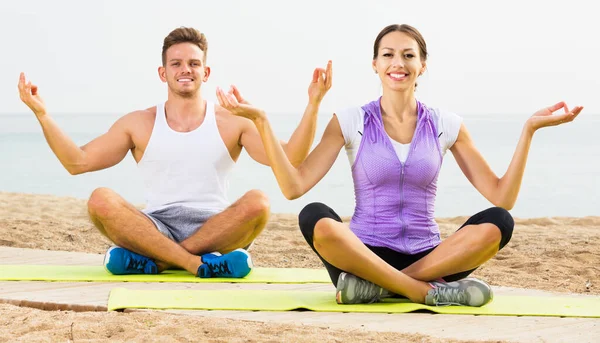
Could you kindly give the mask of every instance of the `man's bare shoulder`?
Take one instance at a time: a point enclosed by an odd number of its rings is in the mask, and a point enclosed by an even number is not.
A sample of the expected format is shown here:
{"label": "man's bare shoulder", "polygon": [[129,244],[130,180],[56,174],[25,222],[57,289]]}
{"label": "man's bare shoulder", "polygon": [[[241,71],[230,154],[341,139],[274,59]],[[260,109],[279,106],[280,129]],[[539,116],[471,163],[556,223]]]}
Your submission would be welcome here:
{"label": "man's bare shoulder", "polygon": [[249,119],[242,117],[234,115],[226,109],[219,105],[215,105],[215,115],[218,122],[222,122],[226,123],[231,126],[241,129],[250,125],[253,125]]}
{"label": "man's bare shoulder", "polygon": [[136,110],[126,114],[121,118],[130,121],[154,121],[156,116],[156,107],[145,108],[147,109]]}
{"label": "man's bare shoulder", "polygon": [[145,126],[148,124],[153,124],[155,120],[156,116],[156,107],[152,107],[146,109],[136,110],[126,114],[119,118],[114,124],[117,125],[122,126],[127,129],[135,129],[136,127]]}

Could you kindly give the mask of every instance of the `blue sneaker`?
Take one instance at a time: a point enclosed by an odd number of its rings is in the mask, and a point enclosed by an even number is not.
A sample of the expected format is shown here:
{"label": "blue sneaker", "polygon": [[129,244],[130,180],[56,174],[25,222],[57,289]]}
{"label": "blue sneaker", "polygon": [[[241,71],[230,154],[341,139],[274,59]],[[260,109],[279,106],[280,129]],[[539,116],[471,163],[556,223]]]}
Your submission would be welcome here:
{"label": "blue sneaker", "polygon": [[242,278],[249,274],[253,266],[251,258],[248,252],[243,249],[237,249],[224,255],[217,252],[206,254],[201,256],[203,264],[198,269],[197,276],[201,278],[210,278],[214,277],[231,278]]}
{"label": "blue sneaker", "polygon": [[107,271],[115,275],[134,274],[158,274],[157,264],[149,258],[135,253],[123,248],[117,246],[113,246],[107,250],[104,260],[104,266]]}

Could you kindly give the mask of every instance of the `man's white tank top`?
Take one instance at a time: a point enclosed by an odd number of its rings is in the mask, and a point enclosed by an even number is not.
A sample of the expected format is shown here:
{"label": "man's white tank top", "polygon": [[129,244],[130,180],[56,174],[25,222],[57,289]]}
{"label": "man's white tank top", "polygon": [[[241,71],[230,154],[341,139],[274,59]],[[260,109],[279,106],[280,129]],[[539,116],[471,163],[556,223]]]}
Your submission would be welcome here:
{"label": "man's white tank top", "polygon": [[190,132],[176,132],[168,126],[163,103],[157,105],[156,117],[153,130],[142,159],[138,164],[138,168],[143,178],[146,195],[146,210],[155,210],[177,205],[181,205],[198,209],[222,211],[230,204],[227,197],[229,175],[234,163],[225,144],[222,139],[218,130],[213,103],[206,102],[206,113],[203,123],[196,129]]}

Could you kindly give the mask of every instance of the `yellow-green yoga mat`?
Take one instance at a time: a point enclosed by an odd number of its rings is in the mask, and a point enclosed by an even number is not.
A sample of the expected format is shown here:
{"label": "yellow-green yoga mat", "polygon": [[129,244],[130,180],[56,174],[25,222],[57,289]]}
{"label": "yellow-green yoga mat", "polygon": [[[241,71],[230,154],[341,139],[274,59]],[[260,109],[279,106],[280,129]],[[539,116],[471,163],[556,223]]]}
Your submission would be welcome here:
{"label": "yellow-green yoga mat", "polygon": [[298,291],[238,290],[131,290],[123,288],[111,289],[108,304],[109,311],[130,308],[161,309],[231,310],[291,311],[300,309],[328,312],[405,313],[420,310],[427,310],[438,313],[447,314],[526,316],[589,317],[600,318],[600,297],[565,297],[543,296],[495,296],[492,302],[482,307],[451,306],[437,307],[413,303],[405,299],[394,299],[380,303],[353,305],[337,305],[333,292]]}
{"label": "yellow-green yoga mat", "polygon": [[168,270],[158,274],[113,275],[106,271],[103,266],[70,266],[48,265],[0,265],[0,281],[53,281],[74,282],[78,281],[107,282],[179,282],[202,283],[217,283],[221,282],[236,283],[332,283],[325,269],[285,268],[255,268],[244,278],[198,278],[186,271],[178,270]]}

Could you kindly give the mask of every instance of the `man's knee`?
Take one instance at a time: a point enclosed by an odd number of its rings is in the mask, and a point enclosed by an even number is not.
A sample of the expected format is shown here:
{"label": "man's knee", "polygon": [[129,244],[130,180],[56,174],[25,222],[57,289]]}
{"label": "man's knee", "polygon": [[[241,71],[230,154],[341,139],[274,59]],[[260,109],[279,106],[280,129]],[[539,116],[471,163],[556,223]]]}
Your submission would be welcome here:
{"label": "man's knee", "polygon": [[246,210],[246,215],[251,218],[264,217],[268,217],[270,210],[270,203],[267,195],[263,192],[259,190],[250,190],[243,196],[244,202],[244,207]]}
{"label": "man's knee", "polygon": [[109,216],[114,211],[117,194],[110,189],[106,188],[96,188],[92,193],[87,203],[88,211],[92,217],[97,217],[104,218]]}

